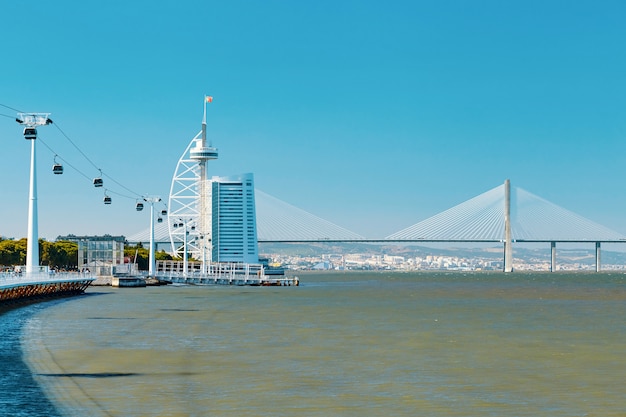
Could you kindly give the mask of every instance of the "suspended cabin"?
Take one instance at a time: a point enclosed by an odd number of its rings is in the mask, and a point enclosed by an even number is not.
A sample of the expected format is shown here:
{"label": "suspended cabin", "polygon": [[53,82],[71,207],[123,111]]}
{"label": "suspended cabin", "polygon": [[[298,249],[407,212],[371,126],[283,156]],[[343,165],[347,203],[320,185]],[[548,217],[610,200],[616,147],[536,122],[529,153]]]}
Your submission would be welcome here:
{"label": "suspended cabin", "polygon": [[144,207],[144,204],[140,202],[139,201],[136,205],[136,210],[138,211],[142,211]]}
{"label": "suspended cabin", "polygon": [[26,140],[35,140],[37,137],[37,130],[34,128],[28,128],[28,127],[24,129],[23,133]]}
{"label": "suspended cabin", "polygon": [[161,213],[162,216],[167,216],[167,210],[162,210]]}
{"label": "suspended cabin", "polygon": [[111,204],[112,200],[111,197],[107,196],[105,196],[103,200],[104,202],[104,204]]}
{"label": "suspended cabin", "polygon": [[94,186],[97,187],[101,187],[103,186],[103,182],[102,178],[94,178],[93,181]]}
{"label": "suspended cabin", "polygon": [[63,174],[63,166],[60,164],[55,163],[53,166],[53,173],[56,174]]}

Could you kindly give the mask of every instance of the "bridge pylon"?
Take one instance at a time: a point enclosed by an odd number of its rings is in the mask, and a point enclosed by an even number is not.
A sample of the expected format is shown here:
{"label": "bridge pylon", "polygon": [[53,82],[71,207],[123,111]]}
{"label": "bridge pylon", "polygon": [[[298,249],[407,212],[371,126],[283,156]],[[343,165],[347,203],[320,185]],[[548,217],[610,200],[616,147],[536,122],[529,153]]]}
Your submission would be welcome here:
{"label": "bridge pylon", "polygon": [[504,205],[504,219],[505,223],[504,227],[505,231],[504,248],[504,272],[512,272],[513,270],[512,262],[513,258],[512,253],[511,214],[511,203],[510,180],[506,179],[504,185],[505,192]]}

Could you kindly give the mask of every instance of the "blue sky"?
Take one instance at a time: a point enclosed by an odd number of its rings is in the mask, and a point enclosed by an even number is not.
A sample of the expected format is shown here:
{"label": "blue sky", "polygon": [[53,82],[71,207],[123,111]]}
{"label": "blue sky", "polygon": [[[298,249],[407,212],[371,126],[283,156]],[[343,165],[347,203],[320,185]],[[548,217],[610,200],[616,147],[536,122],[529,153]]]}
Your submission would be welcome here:
{"label": "blue sky", "polygon": [[[200,130],[204,93],[215,97],[208,114],[208,132],[221,157],[209,166],[211,176],[254,172],[256,187],[282,200],[367,237],[384,237],[502,184],[504,180],[621,233],[625,233],[626,128],[626,3],[619,1],[319,1],[311,2],[277,1],[43,1],[5,3],[0,19],[3,44],[0,71],[0,104],[26,112],[49,112],[59,128],[107,175],[139,194],[157,194],[166,198],[177,161],[191,138]],[[148,213],[134,211],[134,200],[113,196],[112,206],[102,205],[103,191],[66,165],[66,174],[57,177],[51,173],[54,154],[38,143],[40,236],[52,239],[61,234],[131,234],[148,227]],[[26,237],[30,148],[11,110],[0,106],[0,130],[1,175],[0,236]],[[40,127],[40,136],[54,151],[90,177],[99,175],[54,126]],[[105,187],[126,195],[126,190],[109,182]]]}

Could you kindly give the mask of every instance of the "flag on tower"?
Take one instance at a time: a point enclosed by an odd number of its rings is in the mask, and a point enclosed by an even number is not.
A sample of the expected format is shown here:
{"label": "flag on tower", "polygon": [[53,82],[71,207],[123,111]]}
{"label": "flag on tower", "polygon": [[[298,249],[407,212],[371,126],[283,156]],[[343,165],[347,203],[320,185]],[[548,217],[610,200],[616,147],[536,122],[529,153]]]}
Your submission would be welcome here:
{"label": "flag on tower", "polygon": [[211,96],[206,96],[206,102],[211,103],[213,101],[213,97]]}

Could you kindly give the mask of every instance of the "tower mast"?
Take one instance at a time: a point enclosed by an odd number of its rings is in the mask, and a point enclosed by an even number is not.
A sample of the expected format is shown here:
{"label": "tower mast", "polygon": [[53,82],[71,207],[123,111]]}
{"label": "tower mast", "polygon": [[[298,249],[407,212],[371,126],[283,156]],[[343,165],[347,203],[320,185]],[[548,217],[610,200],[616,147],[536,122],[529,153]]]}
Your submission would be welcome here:
{"label": "tower mast", "polygon": [[504,216],[505,224],[504,255],[504,272],[513,272],[512,261],[513,259],[512,252],[511,219],[511,204],[510,181],[508,178],[505,182]]}
{"label": "tower mast", "polygon": [[217,159],[218,155],[217,149],[213,148],[210,142],[207,147],[207,131],[206,126],[207,108],[207,104],[212,102],[213,97],[204,95],[204,108],[200,141],[196,143],[196,147],[190,151],[190,158],[198,160],[200,171],[198,182],[199,198],[198,204],[199,216],[199,225],[198,223],[199,232],[197,236],[200,240],[199,245],[203,258],[207,249],[210,249],[211,241],[211,204],[208,202],[211,197],[207,175],[207,161]]}

